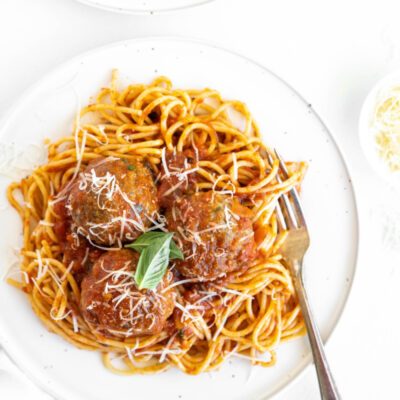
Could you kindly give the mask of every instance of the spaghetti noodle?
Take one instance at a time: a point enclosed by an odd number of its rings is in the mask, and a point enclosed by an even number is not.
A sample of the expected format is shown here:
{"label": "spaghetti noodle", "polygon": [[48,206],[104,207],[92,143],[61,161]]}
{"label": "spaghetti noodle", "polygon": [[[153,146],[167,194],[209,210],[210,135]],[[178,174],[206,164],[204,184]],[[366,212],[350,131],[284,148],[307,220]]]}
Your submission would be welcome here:
{"label": "spaghetti noodle", "polygon": [[[136,84],[119,91],[117,87],[117,71],[113,71],[110,88],[102,89],[94,103],[82,109],[75,119],[73,134],[48,144],[48,163],[39,167],[28,177],[8,187],[8,199],[20,215],[23,225],[23,242],[20,269],[24,278],[21,282],[8,277],[8,282],[26,293],[34,311],[48,329],[80,349],[101,351],[106,368],[121,374],[150,373],[166,370],[175,366],[189,375],[217,369],[227,358],[235,355],[249,359],[253,365],[270,366],[275,363],[275,348],[280,342],[302,335],[304,331],[303,321],[289,273],[281,262],[279,247],[285,239],[285,233],[278,233],[275,205],[279,196],[301,182],[305,172],[306,163],[287,163],[291,174],[289,179],[277,182],[278,160],[269,165],[267,154],[269,150],[261,140],[259,130],[246,105],[238,101],[225,101],[215,90],[174,90],[170,81],[164,77],[157,78],[151,85]],[[250,213],[257,255],[243,270],[236,270],[223,277],[203,284],[190,277],[175,278],[169,289],[175,293],[174,313],[170,322],[159,333],[143,336],[103,335],[87,322],[80,310],[81,288],[80,279],[74,272],[74,261],[66,263],[60,238],[54,227],[60,219],[56,205],[90,162],[101,157],[128,160],[145,159],[150,163],[158,186],[163,176],[171,176],[172,169],[165,155],[185,152],[188,148],[196,155],[190,168],[178,177],[177,184],[196,174],[195,191],[237,197]],[[225,217],[228,228],[235,223],[235,215]],[[165,229],[165,217],[160,214],[156,224]],[[187,292],[197,293],[192,301]]]}

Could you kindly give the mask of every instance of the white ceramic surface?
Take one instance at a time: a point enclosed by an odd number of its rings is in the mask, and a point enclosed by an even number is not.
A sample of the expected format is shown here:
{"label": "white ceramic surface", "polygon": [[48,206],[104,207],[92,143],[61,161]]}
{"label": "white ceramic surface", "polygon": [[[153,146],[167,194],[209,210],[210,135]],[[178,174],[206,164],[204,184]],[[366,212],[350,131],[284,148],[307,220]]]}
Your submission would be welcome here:
{"label": "white ceramic surface", "polygon": [[76,0],[87,5],[105,10],[115,12],[131,14],[151,14],[175,11],[192,7],[208,3],[215,0]]}
{"label": "white ceramic surface", "polygon": [[[341,314],[349,292],[354,272],[358,245],[358,229],[357,216],[351,183],[341,155],[327,129],[304,100],[291,88],[272,73],[247,59],[209,45],[175,39],[150,38],[119,43],[101,48],[73,59],[48,75],[25,95],[3,123],[0,133],[0,141],[9,143],[15,154],[15,165],[22,166],[39,162],[43,155],[39,150],[44,138],[56,138],[70,133],[74,114],[101,87],[108,86],[112,67],[120,68],[121,86],[131,81],[148,82],[157,75],[169,76],[176,87],[189,88],[211,87],[219,90],[225,98],[239,99],[246,102],[259,124],[265,140],[272,146],[276,146],[287,160],[305,160],[309,162],[309,170],[303,186],[302,199],[313,242],[306,258],[306,283],[317,321],[325,339],[330,335]],[[194,377],[186,376],[176,370],[154,376],[119,377],[103,368],[98,354],[77,350],[55,335],[47,332],[32,311],[26,296],[0,281],[0,340],[8,353],[25,372],[46,390],[61,399],[75,400],[130,399],[134,390],[136,397],[150,399],[215,399],[228,398],[234,400],[249,398],[259,399],[269,397],[287,385],[309,364],[310,356],[306,337],[279,346],[277,364],[271,368],[250,367],[245,360],[231,359],[219,371]],[[1,223],[0,230],[0,271],[4,272],[14,260],[12,249],[21,244],[20,223],[17,214],[8,207],[0,212]],[[0,183],[2,196],[10,179],[2,176]]]}
{"label": "white ceramic surface", "polygon": [[396,174],[392,172],[386,162],[380,158],[375,139],[375,133],[371,126],[371,119],[380,95],[392,87],[400,86],[400,70],[397,70],[384,77],[376,83],[369,93],[364,102],[361,111],[359,121],[359,137],[362,148],[365,155],[373,169],[384,179],[394,187],[400,189],[400,173]]}

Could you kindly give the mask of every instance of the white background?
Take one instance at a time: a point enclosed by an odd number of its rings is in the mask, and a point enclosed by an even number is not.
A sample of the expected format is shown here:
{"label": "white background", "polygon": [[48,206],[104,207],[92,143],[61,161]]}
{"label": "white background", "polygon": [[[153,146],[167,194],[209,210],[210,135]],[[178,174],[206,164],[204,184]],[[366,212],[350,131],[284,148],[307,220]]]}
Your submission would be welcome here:
{"label": "white background", "polygon": [[[205,6],[172,14],[139,16],[126,16],[93,9],[70,0],[0,0],[0,118],[6,115],[8,107],[22,95],[25,89],[57,65],[82,52],[98,46],[120,40],[151,35],[171,35],[207,39],[258,61],[286,80],[304,96],[322,118],[337,140],[348,162],[355,187],[361,219],[361,245],[357,272],[351,295],[343,316],[326,349],[337,382],[344,399],[400,399],[398,384],[400,349],[399,289],[400,285],[400,194],[389,187],[372,172],[360,150],[357,126],[359,113],[363,100],[374,83],[381,77],[400,66],[400,6],[397,0],[339,0],[328,2],[317,0],[220,0]],[[14,366],[0,352],[0,398],[10,400],[29,398],[33,400],[49,400],[48,396],[42,393],[20,375]],[[295,384],[275,398],[279,400],[313,400],[319,398],[317,380],[312,367]]]}

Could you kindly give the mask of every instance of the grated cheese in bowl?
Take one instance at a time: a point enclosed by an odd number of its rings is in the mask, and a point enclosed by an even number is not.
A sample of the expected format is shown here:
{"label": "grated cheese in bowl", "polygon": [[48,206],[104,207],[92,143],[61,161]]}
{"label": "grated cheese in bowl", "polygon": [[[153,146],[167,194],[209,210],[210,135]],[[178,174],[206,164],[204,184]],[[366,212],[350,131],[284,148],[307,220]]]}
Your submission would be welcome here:
{"label": "grated cheese in bowl", "polygon": [[375,140],[380,157],[384,160],[393,172],[400,172],[400,86],[398,86],[387,90],[381,94],[376,106],[372,121],[372,127],[375,131]]}
{"label": "grated cheese in bowl", "polygon": [[361,144],[365,154],[371,165],[381,176],[395,186],[400,187],[400,71],[386,77],[377,84],[370,92],[365,101],[360,115],[359,132]]}

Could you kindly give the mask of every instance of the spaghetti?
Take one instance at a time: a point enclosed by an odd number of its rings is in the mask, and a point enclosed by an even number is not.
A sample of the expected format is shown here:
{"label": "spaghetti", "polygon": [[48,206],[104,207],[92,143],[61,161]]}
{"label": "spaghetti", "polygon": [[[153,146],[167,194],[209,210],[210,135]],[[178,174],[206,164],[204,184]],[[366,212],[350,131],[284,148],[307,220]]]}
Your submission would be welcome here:
{"label": "spaghetti", "polygon": [[[279,247],[285,239],[285,233],[278,233],[275,206],[278,197],[301,183],[306,167],[305,163],[287,163],[291,174],[289,179],[278,182],[278,159],[270,165],[267,156],[269,150],[261,140],[259,130],[246,105],[238,101],[225,101],[215,90],[174,90],[170,81],[164,77],[157,78],[151,85],[136,84],[119,91],[117,87],[117,70],[114,70],[110,88],[102,89],[94,103],[82,109],[75,119],[73,134],[62,138],[53,143],[48,142],[48,163],[37,168],[30,176],[8,187],[8,200],[18,212],[23,224],[23,244],[20,268],[23,278],[22,282],[8,277],[8,282],[26,293],[35,312],[47,328],[78,348],[102,352],[105,367],[119,374],[144,374],[167,370],[175,366],[189,375],[217,369],[230,356],[246,357],[253,365],[270,366],[275,363],[275,349],[280,342],[305,334],[303,321],[289,273],[281,262]],[[191,165],[182,173],[176,175],[176,186],[183,182],[192,184],[196,192],[212,192],[213,196],[237,197],[250,214],[257,255],[246,267],[204,283],[177,275],[167,289],[175,293],[174,313],[160,332],[143,336],[102,334],[89,323],[80,310],[81,280],[74,271],[74,260],[67,263],[60,238],[55,227],[61,216],[57,213],[57,205],[90,162],[100,157],[127,160],[146,159],[151,165],[158,186],[164,177],[170,178],[174,171],[166,155],[183,153],[189,150],[195,155]],[[154,223],[165,230],[165,217],[160,214]],[[235,223],[235,216],[226,216],[225,226],[229,228]],[[170,269],[175,266],[172,259]]]}

